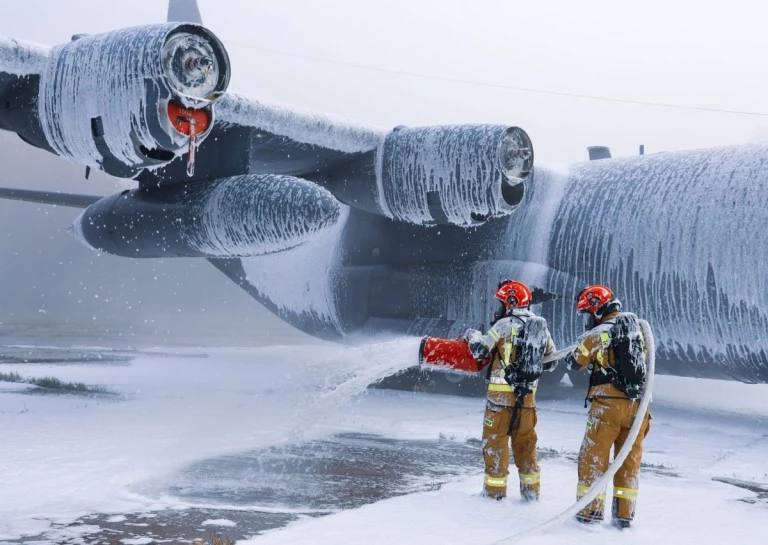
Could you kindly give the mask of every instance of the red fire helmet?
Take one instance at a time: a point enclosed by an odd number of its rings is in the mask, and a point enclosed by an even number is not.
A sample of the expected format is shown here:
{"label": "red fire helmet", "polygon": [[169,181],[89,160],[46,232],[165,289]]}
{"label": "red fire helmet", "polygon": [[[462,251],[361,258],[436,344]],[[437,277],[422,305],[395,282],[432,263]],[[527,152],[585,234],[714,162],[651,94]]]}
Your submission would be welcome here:
{"label": "red fire helmet", "polygon": [[528,286],[521,282],[510,280],[504,280],[499,285],[496,292],[496,297],[505,304],[506,308],[527,308],[531,303],[532,293]]}
{"label": "red fire helmet", "polygon": [[576,302],[577,312],[582,313],[589,312],[597,316],[599,309],[614,299],[613,293],[611,289],[605,286],[599,285],[592,285],[583,289],[576,298]]}

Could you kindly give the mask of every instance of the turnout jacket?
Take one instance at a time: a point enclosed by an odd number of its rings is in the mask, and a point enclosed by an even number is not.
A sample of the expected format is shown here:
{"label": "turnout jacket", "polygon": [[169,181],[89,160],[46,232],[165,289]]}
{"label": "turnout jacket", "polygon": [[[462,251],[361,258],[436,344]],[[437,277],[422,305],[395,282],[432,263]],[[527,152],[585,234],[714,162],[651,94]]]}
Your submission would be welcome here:
{"label": "turnout jacket", "polygon": [[[529,309],[513,309],[510,313],[495,322],[484,336],[478,331],[472,331],[469,336],[470,347],[481,344],[489,355],[490,368],[487,380],[488,384],[487,399],[494,404],[504,406],[513,406],[515,402],[515,393],[504,377],[504,368],[514,364],[518,356],[517,338],[525,326],[529,318],[535,316]],[[544,354],[548,355],[556,349],[550,333],[547,328],[543,341],[545,345]],[[534,393],[525,396],[523,407],[535,407]]]}
{"label": "turnout jacket", "polygon": [[[606,374],[608,370],[615,367],[616,359],[611,344],[610,330],[615,323],[616,318],[620,315],[620,311],[615,311],[604,316],[597,325],[585,333],[578,339],[576,347],[572,354],[572,359],[569,363],[569,369],[575,363],[579,370],[587,369],[591,370],[592,375]],[[603,384],[591,385],[587,397],[627,397],[627,395],[612,384],[608,382]],[[645,342],[643,338],[643,350],[646,351]]]}

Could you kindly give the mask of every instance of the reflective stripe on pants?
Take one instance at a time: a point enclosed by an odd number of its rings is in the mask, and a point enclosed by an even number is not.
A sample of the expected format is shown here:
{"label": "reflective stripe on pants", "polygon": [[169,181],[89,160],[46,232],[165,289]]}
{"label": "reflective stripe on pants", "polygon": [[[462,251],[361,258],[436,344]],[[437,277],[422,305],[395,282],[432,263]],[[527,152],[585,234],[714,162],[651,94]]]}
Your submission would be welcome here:
{"label": "reflective stripe on pants", "polygon": [[[483,450],[486,478],[485,487],[489,495],[498,495],[499,490],[488,490],[488,478],[505,479],[504,484],[500,487],[506,495],[506,478],[509,473],[510,451],[510,441],[514,459],[521,481],[521,485],[525,484],[530,489],[538,492],[540,478],[537,460],[536,447],[537,438],[535,430],[536,418],[536,409],[531,407],[518,409],[519,426],[516,426],[514,435],[510,438],[508,434],[512,415],[513,407],[502,406],[488,403],[484,415],[483,438]],[[526,484],[525,479],[536,480]]]}
{"label": "reflective stripe on pants", "polygon": [[[596,397],[592,401],[586,429],[579,456],[578,474],[580,487],[577,496],[582,497],[591,484],[607,471],[612,448],[615,456],[623,446],[633,421],[639,403],[620,398],[606,398]],[[642,426],[628,456],[613,478],[614,492],[613,510],[616,517],[632,521],[634,516],[643,441],[650,428],[650,413],[646,413]],[[589,516],[599,512],[602,517],[605,497],[603,493],[579,514]]]}

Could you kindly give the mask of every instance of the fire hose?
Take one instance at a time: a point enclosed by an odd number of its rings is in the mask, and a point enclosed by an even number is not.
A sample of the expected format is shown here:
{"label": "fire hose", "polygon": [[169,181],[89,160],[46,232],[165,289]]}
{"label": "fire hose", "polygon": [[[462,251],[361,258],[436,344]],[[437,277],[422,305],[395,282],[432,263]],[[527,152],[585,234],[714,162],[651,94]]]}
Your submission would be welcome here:
{"label": "fire hose", "polygon": [[585,495],[570,507],[551,519],[537,526],[512,536],[496,541],[491,545],[505,545],[517,543],[543,532],[560,524],[569,519],[593,501],[607,485],[624,462],[630,451],[640,430],[646,412],[652,396],[652,389],[655,367],[655,341],[649,324],[644,320],[638,320],[645,340],[647,360],[647,375],[645,387],[634,420],[624,444],[604,474],[594,482]]}

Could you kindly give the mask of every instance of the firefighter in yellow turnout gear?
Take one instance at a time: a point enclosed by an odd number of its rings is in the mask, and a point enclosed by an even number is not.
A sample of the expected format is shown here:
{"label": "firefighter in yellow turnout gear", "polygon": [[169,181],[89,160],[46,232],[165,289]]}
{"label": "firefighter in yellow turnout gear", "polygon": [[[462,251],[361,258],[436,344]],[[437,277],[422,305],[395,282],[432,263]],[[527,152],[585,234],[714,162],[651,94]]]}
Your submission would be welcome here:
{"label": "firefighter in yellow turnout gear", "polygon": [[[611,446],[616,455],[623,446],[634,420],[639,403],[635,392],[619,379],[618,364],[615,350],[612,346],[612,329],[621,314],[621,304],[608,287],[598,285],[585,288],[577,298],[577,310],[587,315],[589,330],[580,338],[567,366],[591,370],[590,385],[587,398],[591,403],[586,429],[579,455],[577,498],[584,496],[590,487],[608,468]],[[619,528],[628,528],[634,517],[636,500],[638,495],[638,479],[642,455],[642,443],[649,430],[651,415],[647,410],[638,435],[628,456],[614,477],[612,512],[612,523]],[[604,493],[576,515],[577,520],[584,523],[598,523],[603,519]],[[645,343],[641,332],[637,332],[644,353]]]}
{"label": "firefighter in yellow turnout gear", "polygon": [[511,441],[514,462],[518,470],[521,497],[526,501],[538,500],[540,489],[540,473],[536,454],[537,435],[535,429],[537,418],[535,406],[535,390],[541,370],[531,372],[529,366],[521,370],[523,351],[532,363],[540,366],[543,356],[554,351],[555,347],[544,320],[529,311],[532,293],[522,282],[507,280],[500,283],[496,295],[503,303],[503,313],[486,334],[471,330],[467,334],[470,349],[477,360],[490,359],[486,408],[482,433],[485,470],[483,494],[494,499],[506,498],[509,469],[509,446]]}

